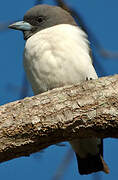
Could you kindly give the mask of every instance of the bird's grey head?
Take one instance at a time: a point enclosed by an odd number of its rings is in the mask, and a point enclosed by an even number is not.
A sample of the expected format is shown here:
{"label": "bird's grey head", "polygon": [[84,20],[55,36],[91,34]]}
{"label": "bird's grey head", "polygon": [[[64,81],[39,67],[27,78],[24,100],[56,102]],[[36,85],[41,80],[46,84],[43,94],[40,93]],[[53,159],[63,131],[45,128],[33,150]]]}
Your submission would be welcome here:
{"label": "bird's grey head", "polygon": [[66,11],[61,8],[56,6],[42,5],[38,5],[36,6],[35,6],[29,10],[28,10],[24,16],[23,21],[21,21],[14,23],[10,25],[9,24],[9,29],[10,28],[23,31],[24,37],[25,41],[26,40],[34,34],[41,30],[57,25],[62,24],[67,24],[76,25],[75,21],[74,20],[70,14]]}

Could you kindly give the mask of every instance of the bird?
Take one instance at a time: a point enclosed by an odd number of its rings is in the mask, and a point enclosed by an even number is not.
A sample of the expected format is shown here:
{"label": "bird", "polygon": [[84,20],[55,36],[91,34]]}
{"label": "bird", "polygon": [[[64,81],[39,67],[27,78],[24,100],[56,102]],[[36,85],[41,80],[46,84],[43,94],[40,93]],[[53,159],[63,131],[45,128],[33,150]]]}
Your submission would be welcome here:
{"label": "bird", "polygon": [[[35,95],[51,90],[55,88],[62,87],[66,85],[71,85],[89,80],[98,78],[97,74],[93,66],[92,61],[91,52],[87,35],[76,23],[74,19],[70,13],[58,6],[55,6],[44,4],[40,5],[37,5],[28,10],[24,16],[22,21],[15,22],[9,25],[9,28],[22,31],[23,32],[24,40],[26,41],[24,49],[24,55],[23,62],[25,71],[28,79],[32,87],[34,94]],[[78,164],[78,170],[81,175],[85,175],[101,171],[109,174],[109,169],[107,165],[103,159],[103,140],[99,138],[94,137],[90,138],[77,139],[71,140],[70,143],[76,155]]]}

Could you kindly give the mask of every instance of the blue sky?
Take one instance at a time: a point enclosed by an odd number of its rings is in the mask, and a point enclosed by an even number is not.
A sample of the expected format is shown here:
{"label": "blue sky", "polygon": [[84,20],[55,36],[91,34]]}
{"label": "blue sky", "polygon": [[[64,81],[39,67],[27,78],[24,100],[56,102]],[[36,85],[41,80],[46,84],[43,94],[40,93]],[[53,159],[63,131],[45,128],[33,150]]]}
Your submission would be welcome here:
{"label": "blue sky", "polygon": [[[21,98],[21,90],[26,89],[28,84],[28,91],[27,96],[31,96],[32,92],[29,84],[24,82],[24,72],[22,60],[23,58],[23,51],[25,42],[21,32],[11,30],[7,30],[0,33],[0,50],[1,54],[0,61],[0,104],[4,104]],[[96,0],[65,0],[71,8],[72,7],[81,14],[90,30],[93,32],[103,47],[108,50],[112,50],[114,52],[118,52],[118,23],[117,19],[118,15],[118,0],[104,0],[100,1]],[[23,157],[16,159],[0,164],[0,178],[6,180],[16,180],[26,179],[30,180],[35,179],[42,179],[51,180],[56,170],[62,161],[64,157],[68,151],[69,147],[68,144],[64,147],[58,147],[54,145],[48,148],[39,154],[35,154],[28,157]],[[1,0],[0,5],[0,22],[16,21],[22,18],[26,11],[34,5],[34,0],[22,1],[24,0],[18,1],[14,0],[10,1],[9,0],[5,1]],[[103,173],[100,174],[101,178],[109,180],[117,177],[117,163],[118,159],[117,155],[118,143],[117,139],[105,139],[104,152],[105,161],[107,162],[110,168],[110,174],[106,175]],[[101,76],[112,75],[118,73],[118,59],[106,59],[100,56],[93,45],[93,43],[91,43],[96,56],[95,64],[97,73]],[[79,179],[91,179],[91,176],[80,176],[77,171],[77,167],[75,155],[71,162],[62,179],[76,180]],[[52,1],[48,0],[44,2],[52,5]]]}

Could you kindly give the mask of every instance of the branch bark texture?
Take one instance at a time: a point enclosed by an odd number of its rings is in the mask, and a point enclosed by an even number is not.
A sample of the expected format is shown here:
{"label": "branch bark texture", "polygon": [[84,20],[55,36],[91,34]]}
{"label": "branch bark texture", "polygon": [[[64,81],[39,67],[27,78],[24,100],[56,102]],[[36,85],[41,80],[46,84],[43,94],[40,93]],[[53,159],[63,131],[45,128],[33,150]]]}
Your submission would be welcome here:
{"label": "branch bark texture", "polygon": [[76,138],[95,137],[113,137],[118,138],[118,75],[114,75],[116,76],[111,76],[85,82],[84,83],[71,86],[68,86],[52,90],[39,95],[28,98],[7,104],[0,107],[0,162],[6,161],[11,159],[22,156],[27,156],[32,153],[37,152],[44,148],[48,147],[50,145],[64,141],[68,141]]}

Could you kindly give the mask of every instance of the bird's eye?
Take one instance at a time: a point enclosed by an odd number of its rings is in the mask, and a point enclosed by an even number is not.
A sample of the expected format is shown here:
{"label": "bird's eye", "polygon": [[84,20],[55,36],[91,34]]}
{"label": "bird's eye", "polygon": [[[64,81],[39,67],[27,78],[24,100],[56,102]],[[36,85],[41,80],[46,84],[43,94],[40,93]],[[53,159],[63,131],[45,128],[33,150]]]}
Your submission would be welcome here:
{"label": "bird's eye", "polygon": [[43,20],[43,17],[38,17],[37,20],[40,24]]}

